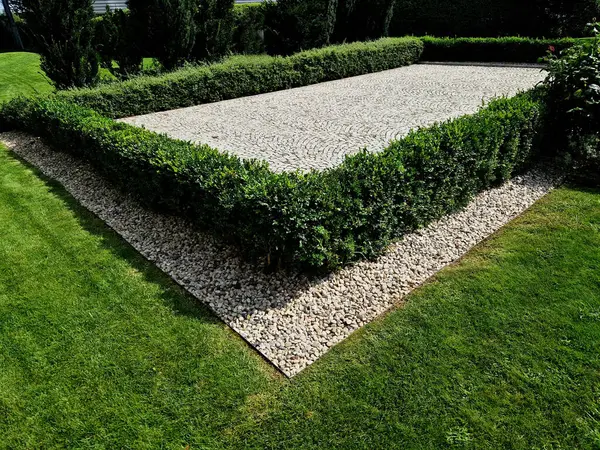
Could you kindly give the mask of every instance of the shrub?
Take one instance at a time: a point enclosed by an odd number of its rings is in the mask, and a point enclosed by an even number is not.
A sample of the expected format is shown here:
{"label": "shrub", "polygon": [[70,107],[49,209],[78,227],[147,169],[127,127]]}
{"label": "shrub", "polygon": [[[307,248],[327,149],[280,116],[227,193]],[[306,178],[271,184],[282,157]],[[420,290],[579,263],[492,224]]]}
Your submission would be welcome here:
{"label": "shrub", "polygon": [[234,30],[232,48],[232,52],[240,54],[260,54],[266,51],[264,39],[265,19],[265,8],[262,3],[258,4],[241,4],[235,5],[234,12]]}
{"label": "shrub", "polygon": [[163,67],[169,70],[179,66],[189,58],[195,42],[196,32],[194,21],[197,6],[195,0],[128,0],[130,28],[137,37],[138,47],[157,59]]}
{"label": "shrub", "polygon": [[476,114],[411,132],[406,138],[392,142],[384,152],[373,154],[364,152],[347,158],[341,166],[321,172],[272,173],[264,162],[244,161],[210,148],[180,141],[111,120],[92,111],[58,99],[19,99],[5,105],[0,112],[1,123],[41,135],[57,148],[84,157],[123,189],[136,195],[149,205],[191,218],[200,226],[238,243],[247,255],[275,264],[292,264],[311,269],[328,270],[381,253],[390,242],[466,204],[479,191],[507,179],[515,172],[521,170],[537,157],[544,115],[542,104],[531,93],[511,99],[496,100]]}
{"label": "shrub", "polygon": [[322,47],[331,43],[331,37],[334,30],[336,19],[338,0],[279,0],[275,3],[271,2],[265,5],[265,43],[269,54],[289,55],[300,50]]}
{"label": "shrub", "polygon": [[285,58],[264,56],[252,57],[235,57],[223,63],[200,67],[188,68],[158,76],[136,78],[91,89],[73,90],[56,93],[59,97],[90,108],[113,118],[137,115],[212,102],[295,87],[394,68],[413,63],[419,60],[423,45],[420,40],[413,38],[391,38],[367,43],[355,43],[302,52]]}
{"label": "shrub", "polygon": [[560,152],[567,150],[573,165],[579,174],[596,182],[600,182],[600,47],[599,28],[594,28],[596,37],[591,41],[574,46],[562,52],[559,57],[555,55],[549,59],[548,76],[545,81],[551,120],[551,138],[554,143],[554,148]]}
{"label": "shrub", "polygon": [[87,86],[97,81],[99,65],[97,55],[92,44],[94,30],[92,0],[22,0],[22,16],[26,22],[35,49],[41,56],[41,68],[58,88]]}
{"label": "shrub", "polygon": [[193,52],[194,58],[200,60],[214,60],[227,54],[230,50],[233,42],[234,24],[235,17],[233,8],[234,4],[234,0],[200,0],[197,4],[197,11],[195,15],[195,20],[197,29],[196,42]]}
{"label": "shrub", "polygon": [[279,0],[275,3],[267,4],[265,21],[267,30],[266,41],[268,52],[272,54],[289,54],[302,49],[317,48],[334,43],[350,42],[377,39],[387,35],[396,0]]}
{"label": "shrub", "polygon": [[136,28],[132,25],[130,16],[127,10],[117,10],[111,11],[107,9],[105,14],[94,19],[95,27],[95,36],[94,45],[100,57],[102,66],[107,69],[114,75],[119,78],[127,78],[140,72],[142,68],[142,56],[144,52],[140,45],[140,41],[135,34]]}
{"label": "shrub", "polygon": [[389,34],[389,27],[393,14],[396,0],[338,0],[335,28],[332,38],[333,42],[347,42],[360,41],[380,38]]}
{"label": "shrub", "polygon": [[574,45],[580,40],[570,38],[554,39],[540,39],[516,37],[494,38],[438,38],[427,36],[422,38],[424,44],[423,61],[466,61],[489,62],[508,62],[535,63],[546,57],[549,49],[553,48],[557,53]]}

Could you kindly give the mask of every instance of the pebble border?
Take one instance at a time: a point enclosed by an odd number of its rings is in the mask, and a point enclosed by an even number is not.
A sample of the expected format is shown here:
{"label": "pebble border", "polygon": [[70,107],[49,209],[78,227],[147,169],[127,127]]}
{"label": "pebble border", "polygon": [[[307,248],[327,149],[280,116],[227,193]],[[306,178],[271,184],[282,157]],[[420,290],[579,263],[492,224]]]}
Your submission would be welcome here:
{"label": "pebble border", "polygon": [[404,296],[444,267],[461,257],[474,246],[524,211],[553,188],[559,182],[557,177],[534,171],[516,178],[502,186],[482,193],[466,208],[406,237],[400,242],[390,247],[387,253],[373,261],[365,261],[319,279],[310,279],[298,273],[266,274],[239,258],[234,248],[224,245],[207,234],[196,231],[184,219],[160,214],[143,208],[131,197],[116,190],[86,163],[68,154],[52,150],[39,139],[25,133],[0,133],[0,138],[11,150],[50,178],[56,180],[85,207],[104,221],[136,249],[201,301],[206,304],[225,322],[286,375],[292,377],[314,362],[333,346],[402,300]]}

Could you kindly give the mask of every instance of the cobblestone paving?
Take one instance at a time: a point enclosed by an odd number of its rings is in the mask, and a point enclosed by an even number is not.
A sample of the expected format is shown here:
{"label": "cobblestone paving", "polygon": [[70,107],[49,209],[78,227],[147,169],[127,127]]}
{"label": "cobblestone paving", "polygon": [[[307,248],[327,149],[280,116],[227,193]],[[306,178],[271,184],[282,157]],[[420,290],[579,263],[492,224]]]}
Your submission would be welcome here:
{"label": "cobblestone paving", "polygon": [[486,101],[494,97],[513,94],[532,87],[545,77],[540,68],[512,66],[418,64],[412,66],[299,88],[124,119],[123,121],[167,134],[176,138],[207,144],[220,150],[234,153],[244,158],[267,159],[273,170],[280,171],[299,169],[321,169],[337,165],[342,162],[345,155],[353,154],[365,147],[372,151],[380,151],[393,139],[405,135],[410,129],[474,112]]}

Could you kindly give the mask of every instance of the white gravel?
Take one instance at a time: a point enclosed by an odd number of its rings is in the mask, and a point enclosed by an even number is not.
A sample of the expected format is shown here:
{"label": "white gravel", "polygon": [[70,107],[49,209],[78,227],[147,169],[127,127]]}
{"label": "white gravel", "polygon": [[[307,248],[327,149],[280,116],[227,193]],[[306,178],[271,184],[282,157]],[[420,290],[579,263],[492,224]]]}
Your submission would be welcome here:
{"label": "white gravel", "polygon": [[153,131],[165,133],[172,137],[209,145],[223,151],[228,151],[246,159],[255,158],[269,161],[272,170],[281,171],[300,169],[322,169],[340,164],[346,155],[353,154],[366,147],[369,151],[381,151],[392,140],[405,135],[413,128],[476,112],[483,102],[499,96],[511,96],[522,90],[530,89],[545,77],[541,68],[518,65],[467,65],[447,64],[420,64],[298,88],[123,119],[127,123],[145,127]]}
{"label": "white gravel", "polygon": [[321,279],[310,279],[300,274],[280,273],[268,275],[239,259],[235,249],[225,246],[206,234],[195,231],[190,224],[180,218],[161,215],[143,208],[133,199],[115,190],[86,163],[67,154],[51,150],[37,138],[22,133],[4,133],[0,138],[16,153],[50,177],[58,181],[83,205],[102,219],[141,253],[202,301],[285,374],[293,376],[319,358],[330,348],[398,302],[409,292],[445,266],[461,257],[472,247],[518,215],[551,190],[557,179],[535,172],[519,177],[499,188],[482,193],[463,211],[445,218],[391,246],[385,255],[373,261],[366,261]]}

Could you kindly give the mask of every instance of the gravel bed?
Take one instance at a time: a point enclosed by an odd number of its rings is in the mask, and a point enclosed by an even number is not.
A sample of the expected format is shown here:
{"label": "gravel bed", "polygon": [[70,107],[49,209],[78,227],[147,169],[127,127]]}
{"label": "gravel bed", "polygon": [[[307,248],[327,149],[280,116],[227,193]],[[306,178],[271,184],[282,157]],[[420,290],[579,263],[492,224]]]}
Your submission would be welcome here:
{"label": "gravel bed", "polygon": [[221,150],[236,154],[242,158],[267,160],[274,171],[322,169],[340,164],[346,155],[353,154],[366,147],[369,151],[381,151],[391,140],[404,136],[412,129],[477,111],[483,102],[502,95],[511,96],[522,90],[528,90],[545,78],[541,68],[512,65],[484,64],[478,65],[445,64],[421,64],[287,90],[122,119],[122,121],[185,140],[206,144]]}
{"label": "gravel bed", "polygon": [[319,279],[310,279],[298,273],[266,274],[239,258],[234,248],[222,244],[209,235],[195,231],[190,224],[180,218],[158,214],[143,208],[134,199],[115,190],[86,163],[67,154],[50,150],[40,139],[22,133],[3,133],[0,137],[15,153],[61,184],[84,206],[101,218],[135,248],[203,302],[286,375],[293,376],[322,356],[331,347],[402,300],[406,294],[522,212],[552,189],[558,178],[533,171],[500,187],[482,193],[464,210],[405,237],[402,241],[390,247],[387,253],[374,261],[366,261]]}

